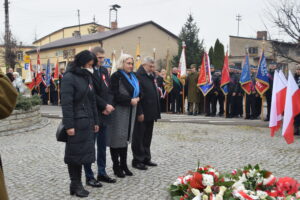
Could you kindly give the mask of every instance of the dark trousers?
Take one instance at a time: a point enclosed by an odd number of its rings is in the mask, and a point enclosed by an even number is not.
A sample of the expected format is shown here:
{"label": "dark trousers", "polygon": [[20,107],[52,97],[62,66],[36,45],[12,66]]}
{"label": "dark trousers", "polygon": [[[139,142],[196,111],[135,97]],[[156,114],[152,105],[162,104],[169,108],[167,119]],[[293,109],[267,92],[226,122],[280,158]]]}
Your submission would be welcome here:
{"label": "dark trousers", "polygon": [[206,95],[205,100],[205,109],[206,115],[216,115],[216,107],[217,99],[215,94],[211,92],[210,92]]}
{"label": "dark trousers", "polygon": [[219,111],[219,115],[223,115],[224,113],[224,106],[225,96],[222,94],[218,94],[217,99],[218,104],[219,102],[219,109],[220,107]]}
{"label": "dark trousers", "polygon": [[246,98],[246,118],[255,117],[257,117],[256,114],[257,116],[257,112],[255,102],[256,104],[255,100],[255,96],[254,94],[250,94],[248,95],[247,93]]}
{"label": "dark trousers", "polygon": [[[106,131],[107,127],[103,125],[104,126],[101,126],[99,131],[96,135],[95,133],[95,141],[97,145],[97,160],[98,174],[99,176],[103,176],[106,175],[106,169],[105,171],[106,165]],[[85,164],[84,167],[85,174],[87,179],[92,179],[94,178],[94,174],[92,170],[92,164]]]}
{"label": "dark trousers", "polygon": [[296,117],[295,115],[294,122],[294,131],[295,135],[300,135],[300,115],[299,113]]}
{"label": "dark trousers", "polygon": [[82,187],[81,174],[82,176],[82,165],[80,165],[68,164],[68,169],[70,180],[71,182],[70,187],[75,189],[77,187]]}
{"label": "dark trousers", "polygon": [[267,117],[266,117],[269,121],[270,117],[271,105],[272,96],[272,93],[271,92],[267,92],[269,93],[266,93],[267,108]]}
{"label": "dark trousers", "polygon": [[152,137],[154,123],[154,119],[153,121],[136,122],[132,138],[132,146],[133,158],[133,162],[139,162],[150,161],[151,159],[151,153],[150,149]]}
{"label": "dark trousers", "polygon": [[176,113],[181,112],[181,102],[182,102],[180,93],[178,92],[171,92],[171,96],[170,94],[171,99],[170,104],[171,102],[171,110],[173,113],[178,112]]}
{"label": "dark trousers", "polygon": [[256,117],[259,117],[261,115],[262,101],[261,97],[258,95],[256,96],[255,97],[256,112]]}
{"label": "dark trousers", "polygon": [[127,152],[128,148],[126,147],[122,148],[110,148],[110,151],[113,164],[113,169],[114,171],[119,168],[124,169],[128,169],[127,164]]}

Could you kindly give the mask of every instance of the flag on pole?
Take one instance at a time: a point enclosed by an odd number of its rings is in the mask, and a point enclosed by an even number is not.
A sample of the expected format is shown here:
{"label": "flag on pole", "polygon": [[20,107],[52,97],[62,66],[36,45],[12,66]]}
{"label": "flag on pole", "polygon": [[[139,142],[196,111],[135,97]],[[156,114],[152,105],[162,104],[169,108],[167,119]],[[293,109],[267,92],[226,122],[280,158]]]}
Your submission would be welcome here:
{"label": "flag on pole", "polygon": [[250,69],[249,60],[248,52],[245,57],[241,74],[240,83],[242,88],[245,92],[246,93],[249,95],[251,92],[251,88],[252,82]]}
{"label": "flag on pole", "polygon": [[214,85],[213,84],[211,76],[210,65],[209,57],[207,53],[205,52],[203,56],[202,63],[200,71],[200,76],[199,74],[198,82],[197,84],[204,96],[205,96],[212,90]]}
{"label": "flag on pole", "polygon": [[136,53],[135,68],[136,70],[140,67],[141,63],[140,48],[140,44],[138,44],[136,48]]}
{"label": "flag on pole", "polygon": [[46,69],[46,86],[49,87],[51,82],[51,72],[50,65],[50,61],[48,58]]}
{"label": "flag on pole", "polygon": [[32,68],[31,61],[29,62],[31,63],[25,63],[25,65],[29,65],[28,69],[26,71],[26,75],[25,84],[31,91],[34,88],[35,84],[34,75],[33,77],[33,72],[34,72]]}
{"label": "flag on pole", "polygon": [[54,75],[53,79],[56,80],[60,79],[59,78],[59,65],[58,60],[57,60],[55,68]]}
{"label": "flag on pole", "polygon": [[256,82],[255,87],[258,93],[262,96],[269,88],[269,80],[267,66],[266,58],[265,57],[264,52],[263,50],[259,63],[258,70],[256,78]]}
{"label": "flag on pole", "polygon": [[290,70],[289,72],[286,96],[284,112],[282,134],[288,144],[290,144],[294,142],[294,117],[299,114],[300,114],[300,105],[299,101],[300,97],[300,90]]}
{"label": "flag on pole", "polygon": [[170,64],[170,60],[169,49],[167,50],[166,67],[166,77],[164,79],[165,83],[164,87],[166,92],[169,93],[171,92],[173,88],[173,84],[172,71]]}
{"label": "flag on pole", "polygon": [[224,63],[222,71],[221,84],[220,86],[222,91],[225,94],[223,95],[227,95],[229,91],[228,86],[229,82],[230,84],[229,66],[228,56],[228,52],[226,52],[226,55],[224,59]]}
{"label": "flag on pole", "polygon": [[116,54],[114,49],[112,55],[112,56],[111,60],[112,58],[112,64],[111,75],[115,72],[117,71],[116,58]]}
{"label": "flag on pole", "polygon": [[274,77],[272,94],[271,107],[270,117],[269,126],[271,133],[272,138],[274,136],[276,131],[278,131],[281,125],[282,118],[284,110],[287,86],[287,81],[284,75],[281,70],[278,73],[275,69]]}
{"label": "flag on pole", "polygon": [[42,78],[42,72],[40,60],[40,52],[38,48],[37,50],[37,60],[36,75],[36,86],[39,86],[42,81],[43,81]]}
{"label": "flag on pole", "polygon": [[180,57],[178,69],[179,69],[179,78],[183,76],[186,76],[186,64],[185,49],[186,47],[184,41],[182,45],[182,50],[181,57]]}

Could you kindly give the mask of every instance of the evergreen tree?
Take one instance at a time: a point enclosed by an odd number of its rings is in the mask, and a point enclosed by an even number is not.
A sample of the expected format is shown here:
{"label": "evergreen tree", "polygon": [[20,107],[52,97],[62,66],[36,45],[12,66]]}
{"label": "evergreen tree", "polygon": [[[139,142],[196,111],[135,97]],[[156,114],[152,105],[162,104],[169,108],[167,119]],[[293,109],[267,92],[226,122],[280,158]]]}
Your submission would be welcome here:
{"label": "evergreen tree", "polygon": [[215,66],[215,69],[220,70],[222,69],[224,61],[225,54],[224,51],[224,45],[217,39],[214,46],[214,51],[211,63]]}
{"label": "evergreen tree", "polygon": [[209,58],[211,63],[212,63],[214,55],[214,51],[213,47],[210,47],[209,52]]}
{"label": "evergreen tree", "polygon": [[189,68],[191,64],[195,64],[198,66],[200,65],[204,51],[203,44],[203,40],[200,41],[199,38],[198,33],[199,35],[199,29],[194,21],[193,15],[189,14],[187,21],[184,26],[183,26],[179,35],[178,46],[178,55],[173,57],[172,64],[174,66],[178,66],[182,50],[182,41],[184,41],[186,45],[186,52],[185,50],[187,68]]}

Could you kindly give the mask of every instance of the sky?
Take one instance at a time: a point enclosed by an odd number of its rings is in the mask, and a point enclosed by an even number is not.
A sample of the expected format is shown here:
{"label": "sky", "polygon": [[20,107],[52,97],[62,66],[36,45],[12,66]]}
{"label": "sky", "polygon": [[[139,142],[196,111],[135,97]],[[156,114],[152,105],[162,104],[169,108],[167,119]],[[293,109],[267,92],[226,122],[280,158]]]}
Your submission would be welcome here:
{"label": "sky", "polygon": [[[204,45],[207,50],[214,44],[217,37],[226,47],[229,42],[229,35],[237,35],[237,26],[236,15],[239,14],[243,17],[240,23],[240,32],[239,36],[248,37],[256,37],[256,31],[269,29],[272,39],[283,37],[280,33],[273,25],[269,19],[267,12],[268,8],[268,0],[114,0],[116,1],[105,0],[10,0],[10,26],[13,34],[17,40],[22,42],[27,45],[31,45],[36,35],[40,38],[54,31],[64,27],[78,24],[77,10],[80,9],[80,19],[81,23],[88,23],[93,21],[94,15],[97,23],[108,26],[109,18],[109,6],[113,4],[119,4],[121,7],[118,14],[118,26],[121,27],[151,20],[155,22],[177,35],[178,35],[187,18],[189,13],[193,15],[199,29],[200,27],[199,38],[204,40]],[[2,36],[4,33],[4,9],[2,0],[0,10],[1,21],[0,32]]]}

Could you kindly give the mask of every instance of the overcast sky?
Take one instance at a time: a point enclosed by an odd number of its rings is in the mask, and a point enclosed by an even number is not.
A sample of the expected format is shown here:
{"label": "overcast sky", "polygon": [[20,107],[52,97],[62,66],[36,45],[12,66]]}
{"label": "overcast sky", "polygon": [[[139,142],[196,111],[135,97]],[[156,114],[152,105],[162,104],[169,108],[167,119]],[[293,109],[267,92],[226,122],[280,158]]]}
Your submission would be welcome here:
{"label": "overcast sky", "polygon": [[[130,25],[151,20],[157,23],[177,35],[178,35],[187,18],[188,14],[192,13],[200,30],[199,38],[204,40],[205,47],[208,49],[218,37],[226,47],[229,41],[229,35],[237,35],[237,26],[236,15],[241,13],[242,19],[240,26],[240,36],[249,37],[256,37],[256,30],[265,30],[264,22],[267,25],[269,30],[272,30],[272,39],[281,37],[279,31],[274,29],[273,25],[266,18],[267,0],[167,0],[118,0],[114,1],[104,0],[10,0],[10,25],[12,32],[17,39],[25,44],[32,44],[36,33],[38,39],[56,30],[66,26],[78,25],[77,9],[80,9],[81,23],[85,23],[92,22],[94,14],[98,23],[108,26],[109,16],[109,6],[116,3],[122,7],[119,11],[119,27]],[[4,34],[4,11],[3,4],[4,0],[2,0],[0,9],[2,26],[1,27],[1,33]]]}

